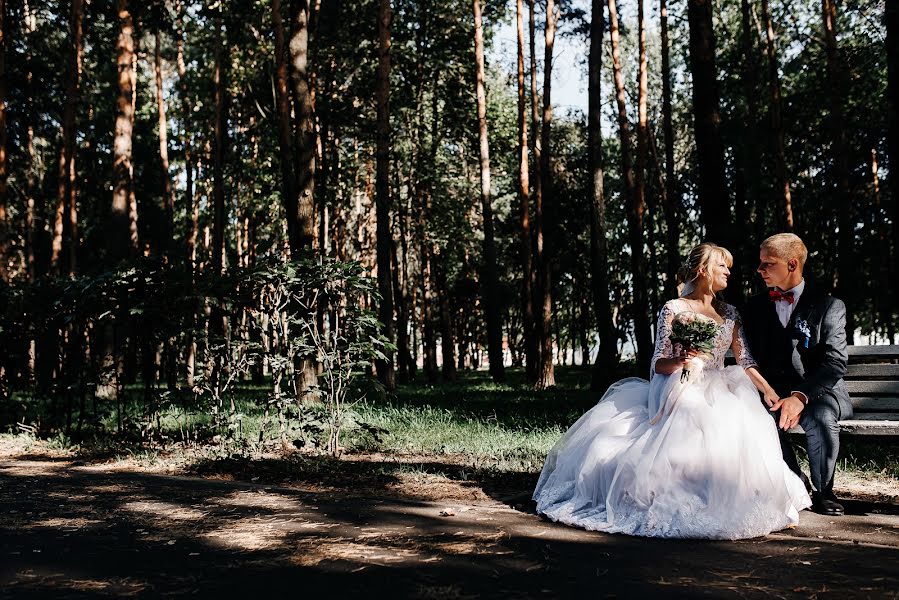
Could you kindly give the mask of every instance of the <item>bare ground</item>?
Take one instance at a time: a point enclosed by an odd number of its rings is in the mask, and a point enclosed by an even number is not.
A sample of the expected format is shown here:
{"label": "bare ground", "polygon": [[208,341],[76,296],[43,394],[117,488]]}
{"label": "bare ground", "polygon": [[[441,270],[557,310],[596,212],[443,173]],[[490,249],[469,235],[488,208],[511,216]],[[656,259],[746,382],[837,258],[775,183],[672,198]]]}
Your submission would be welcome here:
{"label": "bare ground", "polygon": [[534,515],[526,496],[534,474],[501,474],[447,458],[370,455],[339,461],[224,460],[195,464],[189,469],[205,477],[181,475],[189,465],[159,460],[149,467],[133,459],[96,463],[8,440],[0,442],[0,598],[224,596],[272,594],[432,598],[601,596],[606,597],[896,597],[899,589],[899,507],[888,481],[883,489],[858,483],[861,498],[847,502],[851,515],[833,520],[804,511],[799,528],[756,539],[734,542],[651,540],[586,532],[550,523]]}

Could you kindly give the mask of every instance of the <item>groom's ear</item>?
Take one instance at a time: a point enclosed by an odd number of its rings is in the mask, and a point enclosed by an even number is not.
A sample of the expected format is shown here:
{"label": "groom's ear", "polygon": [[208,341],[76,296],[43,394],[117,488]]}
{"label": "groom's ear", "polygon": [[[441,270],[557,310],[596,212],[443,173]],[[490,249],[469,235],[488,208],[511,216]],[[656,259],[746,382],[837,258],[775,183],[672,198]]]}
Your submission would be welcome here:
{"label": "groom's ear", "polygon": [[788,268],[790,272],[795,271],[798,265],[798,261],[796,259],[792,259],[788,261]]}

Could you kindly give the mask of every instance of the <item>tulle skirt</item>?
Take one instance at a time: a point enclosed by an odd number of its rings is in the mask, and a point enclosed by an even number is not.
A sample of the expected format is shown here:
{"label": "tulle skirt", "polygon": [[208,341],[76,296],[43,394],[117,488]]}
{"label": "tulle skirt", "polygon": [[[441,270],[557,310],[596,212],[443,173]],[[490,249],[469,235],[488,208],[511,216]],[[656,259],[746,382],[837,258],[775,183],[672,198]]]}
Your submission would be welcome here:
{"label": "tulle skirt", "polygon": [[613,384],[598,403],[575,423],[549,453],[534,494],[538,511],[552,520],[590,530],[650,537],[679,538],[738,539],[760,536],[797,524],[799,511],[812,504],[802,482],[784,463],[775,422],[759,399],[758,393],[742,368],[734,366],[692,374],[688,381],[680,382],[680,373],[654,376],[651,382],[631,377]]}

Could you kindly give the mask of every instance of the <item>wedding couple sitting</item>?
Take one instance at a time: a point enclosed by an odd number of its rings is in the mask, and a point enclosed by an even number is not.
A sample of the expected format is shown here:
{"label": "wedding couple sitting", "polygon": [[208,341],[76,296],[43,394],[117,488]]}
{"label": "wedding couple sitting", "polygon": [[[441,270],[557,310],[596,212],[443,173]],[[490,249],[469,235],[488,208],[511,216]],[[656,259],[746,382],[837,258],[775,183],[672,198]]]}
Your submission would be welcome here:
{"label": "wedding couple sitting", "polygon": [[[534,494],[538,511],[553,520],[591,530],[655,537],[734,539],[755,537],[798,524],[800,511],[811,506],[814,511],[833,517],[844,513],[832,490],[839,445],[839,421],[852,415],[852,406],[842,377],[847,369],[845,305],[803,280],[803,269],[808,253],[801,239],[792,234],[777,234],[761,243],[758,271],[769,290],[748,300],[741,315],[735,307],[719,300],[716,294],[727,287],[733,257],[727,249],[706,242],[692,249],[680,274],[685,284],[681,297],[667,301],[660,313],[649,381],[632,377],[613,384],[595,407],[582,416],[550,451]],[[712,338],[704,352],[686,346],[671,331],[684,316],[705,322]],[[804,476],[785,432],[799,424],[806,434],[811,482]],[[731,349],[738,364],[725,367],[725,354]]]}

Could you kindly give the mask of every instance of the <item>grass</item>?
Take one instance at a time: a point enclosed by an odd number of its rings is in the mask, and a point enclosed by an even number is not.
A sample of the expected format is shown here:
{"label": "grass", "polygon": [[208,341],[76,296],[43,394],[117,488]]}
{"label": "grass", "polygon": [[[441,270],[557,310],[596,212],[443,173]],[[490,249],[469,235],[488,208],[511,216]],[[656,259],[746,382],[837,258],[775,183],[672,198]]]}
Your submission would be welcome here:
{"label": "grass", "polygon": [[[578,367],[558,367],[556,388],[538,393],[525,384],[521,370],[509,369],[507,383],[493,383],[486,372],[464,372],[456,382],[431,384],[418,382],[401,385],[395,393],[386,395],[373,389],[349,410],[356,421],[375,427],[378,435],[371,434],[372,429],[349,425],[341,440],[346,453],[359,455],[369,453],[417,457],[434,465],[464,465],[473,469],[512,473],[537,473],[548,451],[570,425],[599,399],[600,394],[588,390],[589,370]],[[208,429],[213,421],[208,412],[185,412],[176,400],[160,414],[161,435],[152,445],[132,436],[115,436],[117,417],[112,411],[102,415],[102,427],[80,437],[58,428],[50,434],[49,444],[58,450],[78,446],[85,453],[128,458],[142,464],[155,465],[160,453],[178,453],[183,431]],[[196,441],[207,460],[260,457],[263,449],[256,445],[263,422],[259,400],[266,395],[265,387],[248,385],[241,388],[236,400],[241,415],[233,439],[227,439],[219,429],[219,438],[209,435]],[[894,440],[843,439],[839,472],[899,479],[899,444]],[[126,422],[138,423],[143,413],[140,386],[128,390],[131,396]],[[310,436],[294,428],[291,437]],[[48,406],[44,399],[30,410]],[[268,434],[273,437],[275,425],[270,422]],[[307,460],[302,468],[314,468]]]}

